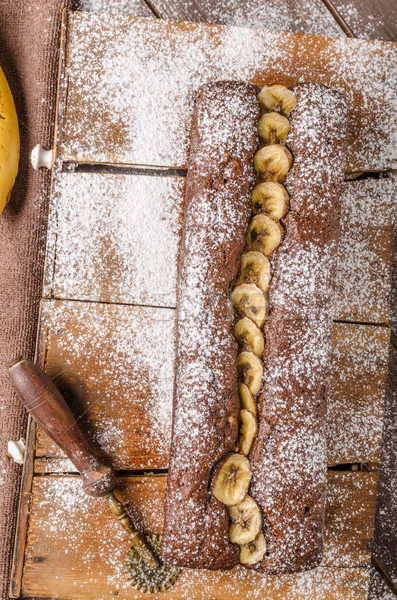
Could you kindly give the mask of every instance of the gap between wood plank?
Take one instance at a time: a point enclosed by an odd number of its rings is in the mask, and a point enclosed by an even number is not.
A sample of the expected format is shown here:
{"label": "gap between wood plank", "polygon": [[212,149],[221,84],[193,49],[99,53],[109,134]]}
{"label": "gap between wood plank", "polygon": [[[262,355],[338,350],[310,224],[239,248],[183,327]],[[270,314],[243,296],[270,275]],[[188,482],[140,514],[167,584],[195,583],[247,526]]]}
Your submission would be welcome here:
{"label": "gap between wood plank", "polygon": [[147,6],[152,12],[155,17],[158,18],[163,19],[163,17],[157,7],[149,0],[143,0],[144,2]]}
{"label": "gap between wood plank", "polygon": [[164,177],[173,176],[186,177],[187,173],[187,169],[183,168],[161,167],[140,166],[116,164],[98,163],[76,163],[67,161],[62,163],[62,172],[71,174],[80,173],[100,173],[113,174],[136,175]]}
{"label": "gap between wood plank", "polygon": [[330,0],[322,0],[323,3],[337,23],[341,28],[348,38],[356,38],[354,33],[337,10]]}
{"label": "gap between wood plank", "polygon": [[[80,173],[101,173],[112,174],[135,175],[165,177],[172,176],[187,177],[188,168],[150,166],[131,165],[98,163],[81,163],[69,161],[62,162],[62,172],[71,174]],[[346,173],[344,181],[346,183],[369,179],[380,179],[389,178],[393,173],[393,171],[383,170],[377,171],[368,171],[362,172]]]}
{"label": "gap between wood plank", "polygon": [[113,306],[117,306],[136,307],[141,308],[164,309],[174,311],[176,310],[176,306],[160,306],[147,304],[143,304],[122,302],[113,302],[101,300],[80,299],[74,298],[66,298],[51,296],[53,297],[43,297],[42,300],[49,301],[58,301],[67,302],[99,304]]}
{"label": "gap between wood plank", "polygon": [[[327,471],[338,472],[377,472],[378,468],[378,463],[343,463],[327,467]],[[149,477],[164,476],[168,475],[168,468],[162,469],[147,469],[134,470],[128,469],[115,471],[117,477]],[[79,476],[79,471],[49,471],[47,472],[35,472],[33,477],[62,476]],[[35,460],[40,460],[51,459],[54,457],[39,457],[35,456]]]}
{"label": "gap between wood plank", "polygon": [[335,323],[345,324],[364,325],[369,326],[380,327],[390,329],[390,327],[388,323],[371,322],[364,322],[349,320],[343,320],[333,319],[334,324]]}
{"label": "gap between wood plank", "polygon": [[[49,297],[43,297],[42,300],[47,301],[56,301],[80,303],[100,304],[110,306],[121,306],[142,308],[163,309],[174,311],[176,310],[176,306],[162,306],[147,304],[120,302],[115,302],[100,300],[96,300],[72,298],[65,298],[53,296]],[[333,319],[333,323],[344,324],[351,324],[385,328],[390,329],[389,325],[386,323],[353,321]],[[391,338],[393,343],[397,348],[397,338],[391,330]]]}
{"label": "gap between wood plank", "polygon": [[391,331],[391,340],[390,340],[392,345],[397,349],[397,337],[393,331],[392,329]]}
{"label": "gap between wood plank", "polygon": [[[140,470],[116,470],[115,473],[117,478],[130,477],[153,477],[164,476],[168,475],[168,469],[142,469]],[[33,477],[56,477],[61,476],[63,477],[68,476],[73,477],[80,476],[80,473],[77,471],[56,471],[52,472],[50,471],[48,472],[35,472]],[[53,458],[51,457],[39,457],[35,456],[35,460],[42,460],[46,458]]]}
{"label": "gap between wood plank", "polygon": [[371,555],[371,562],[373,567],[375,568],[378,573],[382,578],[389,588],[394,594],[397,598],[397,588],[394,583],[390,578],[387,573],[387,572],[379,562]]}

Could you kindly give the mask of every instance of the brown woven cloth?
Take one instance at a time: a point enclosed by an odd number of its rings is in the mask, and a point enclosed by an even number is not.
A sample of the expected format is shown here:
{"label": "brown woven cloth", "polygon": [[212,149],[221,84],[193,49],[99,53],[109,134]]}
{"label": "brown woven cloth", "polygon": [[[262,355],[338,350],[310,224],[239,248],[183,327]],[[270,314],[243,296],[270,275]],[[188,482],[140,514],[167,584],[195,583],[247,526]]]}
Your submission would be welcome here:
{"label": "brown woven cloth", "polygon": [[29,152],[39,141],[46,147],[50,147],[53,133],[59,38],[62,9],[69,4],[68,0],[0,0],[0,63],[5,73],[13,93],[20,122],[21,144],[20,169],[10,203],[0,218],[0,541],[0,599],[7,598],[20,483],[21,467],[12,463],[6,456],[8,440],[16,440],[25,435],[26,415],[10,386],[7,375],[6,365],[19,354],[33,358],[39,301],[41,293],[49,183],[48,171],[35,172],[29,165]]}

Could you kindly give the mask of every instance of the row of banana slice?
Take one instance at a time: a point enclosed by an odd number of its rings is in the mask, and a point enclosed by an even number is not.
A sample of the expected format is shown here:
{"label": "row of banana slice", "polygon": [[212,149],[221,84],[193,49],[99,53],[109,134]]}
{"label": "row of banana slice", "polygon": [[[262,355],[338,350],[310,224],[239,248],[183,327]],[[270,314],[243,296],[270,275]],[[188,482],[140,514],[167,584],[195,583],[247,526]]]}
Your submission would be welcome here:
{"label": "row of banana slice", "polygon": [[254,164],[259,180],[252,193],[252,204],[253,216],[250,221],[246,237],[248,251],[242,254],[240,272],[230,299],[240,317],[235,327],[235,337],[239,345],[237,364],[239,376],[238,388],[241,405],[239,416],[240,429],[239,438],[239,451],[229,455],[221,464],[214,480],[213,492],[215,497],[229,508],[230,521],[229,538],[232,542],[240,545],[240,563],[251,565],[262,560],[266,552],[266,541],[262,531],[262,516],[260,508],[248,492],[252,474],[247,457],[257,432],[257,406],[255,397],[262,385],[264,367],[262,360],[264,349],[264,336],[262,330],[268,311],[266,295],[271,277],[269,258],[281,242],[284,230],[279,221],[288,211],[288,193],[282,184],[292,164],[292,156],[285,144],[290,128],[288,118],[296,103],[296,98],[293,92],[284,86],[276,85],[261,89],[258,99],[264,112],[258,122],[258,132],[264,143],[254,156]]}

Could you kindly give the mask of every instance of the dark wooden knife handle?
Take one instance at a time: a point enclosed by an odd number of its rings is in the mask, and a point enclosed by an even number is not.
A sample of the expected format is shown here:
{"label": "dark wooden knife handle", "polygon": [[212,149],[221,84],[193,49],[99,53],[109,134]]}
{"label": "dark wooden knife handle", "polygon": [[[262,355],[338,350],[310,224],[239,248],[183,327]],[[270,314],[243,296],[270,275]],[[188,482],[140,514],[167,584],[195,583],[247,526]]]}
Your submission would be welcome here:
{"label": "dark wooden knife handle", "polygon": [[37,365],[30,361],[19,357],[9,367],[9,374],[14,388],[20,397],[24,405],[32,417],[55,443],[65,452],[81,475],[83,482],[83,488],[86,493],[93,496],[103,496],[112,491],[115,485],[115,475],[113,469],[99,460],[83,435],[67,403],[52,381]]}

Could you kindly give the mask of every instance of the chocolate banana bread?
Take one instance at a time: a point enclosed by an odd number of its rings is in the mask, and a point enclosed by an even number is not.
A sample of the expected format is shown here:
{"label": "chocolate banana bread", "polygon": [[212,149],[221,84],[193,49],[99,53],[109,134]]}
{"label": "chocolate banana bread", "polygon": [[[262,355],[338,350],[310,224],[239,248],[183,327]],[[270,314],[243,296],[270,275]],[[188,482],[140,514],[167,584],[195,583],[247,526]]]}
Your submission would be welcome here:
{"label": "chocolate banana bread", "polygon": [[284,219],[285,237],[272,256],[272,278],[269,290],[270,312],[263,329],[266,340],[264,354],[266,377],[259,398],[259,430],[249,457],[253,475],[250,492],[261,507],[267,548],[264,559],[252,567],[262,572],[278,574],[304,570],[318,566],[322,558],[325,508],[326,470],[326,451],[325,438],[327,386],[329,377],[335,273],[339,230],[341,184],[344,177],[349,112],[346,99],[337,92],[313,83],[293,87],[298,102],[290,117],[291,130],[287,143],[295,161],[284,183],[290,198],[289,211]]}
{"label": "chocolate banana bread", "polygon": [[[333,299],[340,212],[339,197],[345,166],[348,106],[341,94],[316,84],[301,84],[291,91],[281,85],[264,88],[258,97],[264,111],[261,119],[256,87],[239,82],[220,82],[201,87],[194,110],[178,292],[177,355],[172,441],[163,538],[163,557],[177,565],[196,568],[227,569],[240,562],[265,573],[287,573],[312,568],[321,562],[323,540],[326,466],[325,432],[326,394],[330,360]],[[260,148],[257,129],[263,141]]]}
{"label": "chocolate banana bread", "polygon": [[238,435],[237,346],[233,336],[234,313],[228,295],[230,284],[237,274],[241,254],[245,245],[245,236],[251,211],[250,191],[254,183],[253,156],[258,144],[257,123],[259,115],[256,86],[238,82],[218,82],[203,86],[198,93],[193,118],[187,186],[184,228],[179,273],[177,321],[177,354],[171,454],[166,501],[162,551],[165,558],[173,564],[194,568],[227,569],[238,563],[238,547],[230,543],[228,535],[228,510],[211,494],[211,476],[214,467],[223,456],[234,449]]}

